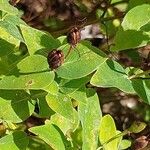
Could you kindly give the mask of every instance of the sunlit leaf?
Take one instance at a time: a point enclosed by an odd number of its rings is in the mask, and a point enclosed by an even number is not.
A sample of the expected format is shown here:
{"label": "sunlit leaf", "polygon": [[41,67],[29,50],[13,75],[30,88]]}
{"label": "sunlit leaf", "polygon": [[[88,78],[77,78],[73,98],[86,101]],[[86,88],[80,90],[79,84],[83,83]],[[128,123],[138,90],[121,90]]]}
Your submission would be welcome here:
{"label": "sunlit leaf", "polygon": [[150,5],[146,4],[142,4],[144,5],[140,5],[136,7],[135,7],[128,12],[124,18],[122,24],[123,29],[126,30],[136,30],[136,31],[140,30],[141,27],[148,23],[149,23],[150,19]]}
{"label": "sunlit leaf", "polygon": [[76,79],[84,77],[88,75],[94,71],[107,59],[104,55],[104,54],[99,55],[92,51],[93,49],[94,51],[94,47],[93,47],[88,43],[83,43],[85,42],[78,44],[77,48],[71,51],[71,53],[68,57],[66,61],[56,70],[56,74],[57,73],[59,77],[66,79]]}
{"label": "sunlit leaf", "polygon": [[68,119],[67,119],[64,117],[58,114],[54,114],[51,118],[51,120],[50,120],[52,124],[54,124],[58,126],[64,134],[65,136],[67,133],[68,132],[74,132],[77,127],[78,127],[79,123],[79,117],[77,111],[74,110],[73,112],[74,116],[74,122],[73,122]]}
{"label": "sunlit leaf", "polygon": [[115,123],[113,119],[110,115],[104,115],[106,116],[102,117],[100,124],[100,128],[99,137],[100,142],[103,146],[105,150],[112,150],[113,147],[113,150],[118,150],[117,145],[118,145],[118,141],[119,140],[115,139],[109,142],[107,141],[109,140],[113,137],[115,137],[117,132],[116,129]]}
{"label": "sunlit leaf", "polygon": [[74,118],[73,107],[71,101],[69,97],[60,93],[57,94],[59,95],[55,95],[49,94],[47,95],[46,98],[47,103],[52,110],[61,115],[67,119],[68,119],[73,122],[74,122]]}
{"label": "sunlit leaf", "polygon": [[24,59],[20,62],[18,63],[17,68],[14,72],[14,75],[5,76],[0,82],[0,89],[41,89],[49,85],[54,79],[54,72],[50,72],[48,69],[48,65],[47,60],[45,57],[38,55],[32,55],[34,56],[29,56]]}
{"label": "sunlit leaf", "polygon": [[114,61],[109,60],[105,62],[99,67],[99,68],[95,74],[93,76],[90,82],[91,82],[92,85],[99,87],[115,87],[125,92],[130,93],[135,93],[134,89],[133,89],[131,81],[128,79],[128,75],[125,72],[124,68],[118,63]]}
{"label": "sunlit leaf", "polygon": [[0,0],[0,10],[2,10],[4,12],[8,13],[12,15],[17,15],[18,14],[18,10],[14,7],[9,4],[8,0]]}
{"label": "sunlit leaf", "polygon": [[101,112],[99,104],[99,99],[96,93],[92,90],[87,90],[86,95],[87,93],[87,103],[79,103],[79,116],[81,121],[82,129],[82,140],[83,144],[82,146],[82,150],[92,149],[96,149],[97,148],[98,140],[98,136],[99,126],[101,118]]}
{"label": "sunlit leaf", "polygon": [[59,150],[66,150],[65,146],[65,142],[66,140],[63,134],[57,126],[50,124],[46,124],[46,125],[35,127],[33,127],[29,129],[32,133],[36,134],[39,138],[43,140],[54,149]]}
{"label": "sunlit leaf", "polygon": [[30,55],[32,55],[36,53],[41,53],[41,51],[42,51],[46,53],[47,51],[51,51],[53,48],[57,48],[59,44],[59,41],[55,40],[50,34],[46,34],[46,33],[41,31],[28,26],[22,25],[20,25],[20,27],[23,37],[25,41],[25,45],[26,44]]}

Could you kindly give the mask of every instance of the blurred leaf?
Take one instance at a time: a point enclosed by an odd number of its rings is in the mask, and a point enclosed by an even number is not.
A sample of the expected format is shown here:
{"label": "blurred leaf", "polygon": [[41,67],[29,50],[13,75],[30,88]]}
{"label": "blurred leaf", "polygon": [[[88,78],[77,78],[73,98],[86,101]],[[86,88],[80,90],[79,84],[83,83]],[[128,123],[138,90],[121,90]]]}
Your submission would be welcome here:
{"label": "blurred leaf", "polygon": [[87,103],[79,103],[79,109],[78,107],[79,116],[81,121],[82,129],[82,139],[83,141],[82,150],[87,150],[91,149],[95,150],[97,148],[98,140],[98,133],[99,127],[101,116],[102,115],[101,112],[99,103],[99,99],[97,95],[94,90],[89,89],[86,93],[87,93]]}
{"label": "blurred leaf", "polygon": [[46,99],[47,103],[52,110],[61,115],[67,119],[68,119],[73,122],[74,122],[74,117],[73,108],[70,98],[65,95],[64,95],[60,93],[57,94],[59,95],[53,95],[49,93],[46,97]]}
{"label": "blurred leaf", "polygon": [[111,48],[112,51],[118,51],[134,48],[141,47],[147,45],[148,42],[149,44],[150,38],[150,34],[149,36],[146,32],[133,30],[129,30],[123,31],[123,29],[121,28],[119,28],[118,32],[117,32],[115,37],[114,39],[113,46]]}
{"label": "blurred leaf", "polygon": [[144,27],[149,24],[150,18],[150,9],[149,11],[150,5],[146,4],[144,4],[136,7],[135,7],[128,12],[124,18],[122,24],[122,28],[119,28],[119,29],[115,37],[113,46],[111,48],[112,51],[118,51],[133,48],[141,47],[147,45],[150,41],[150,34],[149,30],[141,29]]}
{"label": "blurred leaf", "polygon": [[128,6],[128,8],[129,10],[133,8],[134,7],[138,6],[139,5],[146,4],[150,4],[150,1],[148,0],[130,0]]}
{"label": "blurred leaf", "polygon": [[38,55],[32,55],[34,56],[29,56],[24,59],[20,62],[18,63],[17,68],[19,70],[14,71],[14,75],[8,76],[3,77],[3,78],[0,82],[0,89],[41,89],[49,85],[54,79],[54,72],[48,72],[48,65],[47,60],[45,57]]}
{"label": "blurred leaf", "polygon": [[127,130],[131,132],[132,133],[138,133],[145,129],[146,125],[147,127],[146,123],[142,122],[135,122],[137,121],[133,122],[133,123]]}
{"label": "blurred leaf", "polygon": [[116,136],[117,133],[115,123],[113,119],[110,115],[104,115],[106,116],[102,117],[100,124],[100,129],[99,138],[100,142],[103,146],[105,150],[112,150],[113,147],[113,150],[118,150],[118,141],[119,140],[115,139],[107,143],[107,141]]}
{"label": "blurred leaf", "polygon": [[12,15],[17,15],[18,14],[18,10],[14,7],[9,4],[8,0],[0,0],[0,10],[2,10],[4,12],[8,13]]}
{"label": "blurred leaf", "polygon": [[88,75],[94,71],[107,59],[103,54],[99,55],[91,51],[97,48],[93,47],[88,43],[82,42],[83,43],[79,43],[75,50],[72,50],[66,61],[56,70],[56,74],[57,73],[59,77],[66,79],[76,79],[84,77]]}
{"label": "blurred leaf", "polygon": [[36,53],[40,53],[41,51],[45,52],[43,51],[49,50],[49,51],[53,49],[53,48],[57,48],[59,45],[59,41],[54,39],[50,34],[46,34],[46,33],[41,31],[28,26],[22,25],[20,25],[20,27],[23,37],[25,41],[25,45],[26,44],[30,55],[32,55]]}
{"label": "blurred leaf", "polygon": [[97,71],[93,76],[90,82],[91,82],[92,85],[99,87],[115,87],[125,92],[130,93],[135,93],[134,89],[133,89],[131,81],[129,80],[127,74],[126,75],[125,71],[122,66],[118,63],[114,61],[108,60],[102,64]]}
{"label": "blurred leaf", "polygon": [[31,98],[29,94],[28,94],[24,91],[20,91],[11,90],[13,91],[7,90],[0,90],[0,118],[4,120],[8,120],[15,123],[21,122],[28,118],[34,111],[34,104],[31,103]]}
{"label": "blurred leaf", "polygon": [[131,141],[127,140],[122,140],[119,146],[119,150],[124,150],[130,147],[131,147]]}
{"label": "blurred leaf", "polygon": [[133,87],[137,94],[142,100],[150,105],[150,80],[137,79],[133,79],[131,80],[132,82]]}
{"label": "blurred leaf", "polygon": [[73,122],[58,114],[57,113],[52,116],[50,121],[51,121],[52,124],[54,124],[59,127],[64,134],[65,135],[67,135],[67,132],[74,132],[78,126],[79,124],[79,119],[78,114],[76,110],[73,110],[74,120]]}
{"label": "blurred leaf", "polygon": [[145,4],[135,7],[128,12],[125,16],[122,23],[122,26],[124,30],[134,30],[139,31],[141,27],[150,22],[150,5],[146,4]]}
{"label": "blurred leaf", "polygon": [[65,145],[66,141],[65,137],[58,127],[57,127],[54,125],[50,124],[46,124],[46,125],[39,126],[37,127],[33,127],[29,129],[32,133],[36,134],[39,138],[43,140],[55,150],[66,150]]}
{"label": "blurred leaf", "polygon": [[27,136],[24,132],[20,131],[16,131],[12,133],[12,134],[4,136],[4,137],[0,139],[0,149],[3,150],[9,150],[7,149],[14,150],[26,150],[26,148],[29,142],[29,140]]}
{"label": "blurred leaf", "polygon": [[128,8],[129,10],[133,8],[134,7],[138,6],[139,5],[146,4],[150,4],[150,1],[148,0],[141,0],[143,1],[139,0],[130,0],[128,6]]}

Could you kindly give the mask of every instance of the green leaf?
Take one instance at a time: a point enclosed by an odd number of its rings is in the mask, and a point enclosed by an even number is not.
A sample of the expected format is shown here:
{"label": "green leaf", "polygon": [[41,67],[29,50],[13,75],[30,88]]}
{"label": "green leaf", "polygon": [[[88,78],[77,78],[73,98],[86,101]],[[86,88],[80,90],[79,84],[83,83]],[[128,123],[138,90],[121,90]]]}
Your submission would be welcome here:
{"label": "green leaf", "polygon": [[123,31],[123,29],[121,28],[119,28],[118,32],[117,32],[113,43],[114,43],[112,47],[111,48],[112,51],[118,51],[134,48],[141,47],[147,45],[148,42],[149,44],[150,39],[150,35],[149,35],[145,32],[141,31],[129,30]]}
{"label": "green leaf", "polygon": [[28,94],[24,91],[20,91],[11,90],[13,91],[7,90],[0,90],[0,118],[4,120],[8,120],[15,123],[21,122],[28,118],[34,111],[34,105],[30,103],[31,98],[29,94]]}
{"label": "green leaf", "polygon": [[98,140],[98,133],[99,127],[101,116],[101,112],[99,103],[99,99],[97,95],[94,90],[90,90],[90,89],[86,91],[87,95],[87,103],[79,103],[79,116],[81,121],[82,129],[82,139],[83,141],[82,150],[87,150],[91,149],[95,150],[97,148]]}
{"label": "green leaf", "polygon": [[141,27],[145,25],[150,22],[150,5],[146,4],[145,4],[135,7],[128,12],[124,18],[122,24],[123,29],[126,30],[134,30],[139,31]]}
{"label": "green leaf", "polygon": [[52,72],[48,71],[48,65],[47,60],[45,57],[38,55],[32,55],[34,56],[29,56],[22,60],[17,66],[17,70],[14,71],[15,74],[13,75],[3,77],[3,78],[0,82],[0,89],[41,89],[49,85],[54,79],[54,72]]}
{"label": "green leaf", "polygon": [[132,82],[133,87],[137,94],[142,100],[150,105],[150,80],[138,79],[133,79],[131,80]]}
{"label": "green leaf", "polygon": [[50,117],[54,114],[54,111],[51,109],[46,101],[45,97],[39,97],[38,99],[39,113],[38,115],[43,118]]}
{"label": "green leaf", "polygon": [[89,81],[90,77],[87,77],[86,75],[86,77],[78,79],[70,80],[62,79],[61,83],[58,85],[60,85],[60,89],[63,93],[67,94],[75,92],[77,90],[84,85]]}
{"label": "green leaf", "polygon": [[124,18],[122,24],[122,28],[119,28],[119,29],[114,39],[114,43],[112,47],[111,48],[112,51],[116,51],[125,50],[127,49],[141,47],[147,45],[150,41],[150,33],[148,29],[149,29],[150,15],[150,5],[146,4],[145,4],[135,7],[128,12]]}
{"label": "green leaf", "polygon": [[73,122],[74,122],[74,116],[73,109],[71,101],[67,96],[60,93],[57,94],[59,95],[55,95],[49,94],[47,95],[46,98],[47,103],[52,110],[61,115],[67,119],[68,119]]}
{"label": "green leaf", "polygon": [[129,80],[127,74],[126,75],[125,71],[121,65],[114,61],[108,60],[102,64],[97,71],[93,76],[90,82],[91,82],[92,85],[99,87],[115,87],[125,92],[130,93],[135,93],[134,89],[133,89],[131,81]]}
{"label": "green leaf", "polygon": [[8,0],[0,0],[0,10],[2,10],[4,12],[8,13],[12,15],[17,15],[18,14],[18,10],[14,7],[9,4]]}
{"label": "green leaf", "polygon": [[86,90],[85,86],[82,86],[82,87],[72,93],[68,94],[69,96],[70,97],[75,100],[79,102],[81,102],[86,104],[87,101]]}
{"label": "green leaf", "polygon": [[150,4],[150,1],[148,0],[141,0],[143,1],[139,0],[130,0],[128,6],[128,8],[129,10],[133,8],[134,7],[138,6],[139,5],[146,4]]}
{"label": "green leaf", "polygon": [[0,28],[4,28],[7,32],[15,38],[21,41],[22,42],[24,42],[23,38],[19,30],[16,25],[13,24],[6,21],[0,21]]}
{"label": "green leaf", "polygon": [[133,122],[133,124],[128,128],[128,132],[129,131],[133,133],[138,133],[145,129],[146,125],[147,127],[146,123],[142,122],[135,122],[137,121]]}
{"label": "green leaf", "polygon": [[73,145],[73,147],[75,150],[78,149],[82,149],[82,129],[80,125],[72,134],[71,132],[71,137]]}
{"label": "green leaf", "polygon": [[113,137],[116,136],[117,132],[114,120],[113,119],[110,115],[104,115],[106,116],[102,117],[100,124],[100,129],[99,138],[100,142],[103,146],[105,150],[112,150],[113,147],[113,150],[118,150],[118,140],[116,139],[113,140],[108,143],[106,142],[109,140]]}
{"label": "green leaf", "polygon": [[30,136],[29,138],[29,142],[28,146],[26,150],[53,150],[51,147],[42,140],[40,139],[34,138]]}
{"label": "green leaf", "polygon": [[46,124],[46,125],[35,127],[30,128],[29,130],[33,133],[37,135],[37,136],[43,140],[55,150],[66,150],[65,147],[65,140],[66,140],[64,136],[60,130],[59,129],[59,128],[54,125],[50,124]]}
{"label": "green leaf", "polygon": [[51,84],[44,88],[44,90],[53,95],[57,95],[58,91],[59,91],[59,89],[58,85],[56,81],[53,81]]}
{"label": "green leaf", "polygon": [[76,110],[73,111],[74,117],[74,122],[73,122],[58,114],[57,113],[52,116],[50,121],[53,125],[54,124],[59,127],[64,134],[65,135],[67,135],[67,132],[74,132],[77,128],[79,124],[79,118],[78,114]]}
{"label": "green leaf", "polygon": [[57,48],[59,44],[59,41],[55,40],[50,34],[46,34],[46,33],[41,31],[28,26],[22,25],[20,25],[20,28],[25,41],[25,45],[26,44],[30,55],[32,55],[36,53],[41,53],[39,52],[45,51],[46,54],[46,50],[50,50],[49,51],[53,49],[53,48]]}
{"label": "green leaf", "polygon": [[[12,53],[15,47],[16,46],[12,44],[3,39],[0,38],[0,57],[2,57],[11,53]],[[0,61],[2,61],[1,59]],[[5,64],[4,63],[4,65],[5,65]],[[1,65],[0,64],[0,66],[1,66]],[[2,69],[3,69],[3,68],[2,67]],[[0,70],[1,70],[1,69],[0,68]]]}
{"label": "green leaf", "polygon": [[84,77],[88,75],[94,71],[107,59],[103,54],[99,55],[93,52],[92,50],[96,49],[97,50],[94,46],[93,48],[89,43],[82,42],[81,44],[80,42],[76,48],[77,49],[72,50],[71,53],[66,60],[56,71],[59,77],[66,79],[76,79]]}
{"label": "green leaf", "polygon": [[43,118],[47,118],[52,116],[54,113],[55,112],[51,110],[46,101],[46,98],[47,92],[46,92],[43,90],[30,90],[30,93],[33,100],[37,102],[38,106],[37,109],[38,107],[37,111],[39,112],[37,112],[39,117]]}
{"label": "green leaf", "polygon": [[3,150],[9,150],[7,149],[16,150],[26,150],[26,148],[29,142],[29,140],[27,136],[24,132],[20,131],[16,131],[12,133],[12,134],[4,136],[4,137],[0,139],[0,149]]}
{"label": "green leaf", "polygon": [[132,144],[131,141],[127,140],[122,140],[119,146],[119,150],[124,150],[132,146],[130,145]]}
{"label": "green leaf", "polygon": [[5,15],[5,18],[4,16],[3,21],[7,22],[16,26],[20,26],[20,24],[27,25],[22,19],[19,19],[21,18],[15,15],[9,15],[11,14],[7,15],[9,14]]}
{"label": "green leaf", "polygon": [[7,29],[0,26],[0,31],[1,35],[0,33],[0,39],[2,39],[14,45],[14,47],[17,46],[19,46],[20,42],[20,41],[12,36],[7,30]]}

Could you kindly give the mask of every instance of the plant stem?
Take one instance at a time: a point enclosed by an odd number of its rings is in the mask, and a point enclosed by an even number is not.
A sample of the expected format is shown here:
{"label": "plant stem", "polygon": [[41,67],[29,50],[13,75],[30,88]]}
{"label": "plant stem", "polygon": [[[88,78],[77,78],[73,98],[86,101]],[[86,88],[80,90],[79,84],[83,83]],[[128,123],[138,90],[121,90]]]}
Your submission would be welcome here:
{"label": "plant stem", "polygon": [[141,77],[141,76],[150,74],[150,70],[146,70],[148,71],[145,71],[141,73],[134,75],[130,76],[128,79],[132,80],[133,79]]}
{"label": "plant stem", "polygon": [[102,146],[101,146],[96,150],[99,150],[105,146],[103,145],[105,145],[114,140],[118,138],[127,134],[128,134],[129,131],[128,130],[124,130],[123,132],[118,134],[110,139],[104,143],[103,142]]}

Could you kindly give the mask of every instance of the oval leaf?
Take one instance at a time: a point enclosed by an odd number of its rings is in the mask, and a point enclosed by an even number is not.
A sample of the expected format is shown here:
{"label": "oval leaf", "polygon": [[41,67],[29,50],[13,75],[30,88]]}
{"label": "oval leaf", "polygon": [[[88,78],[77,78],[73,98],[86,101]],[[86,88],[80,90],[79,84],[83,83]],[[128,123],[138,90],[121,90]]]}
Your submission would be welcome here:
{"label": "oval leaf", "polygon": [[82,129],[82,142],[83,140],[82,150],[87,150],[91,149],[95,150],[97,148],[98,140],[98,133],[99,127],[101,116],[101,112],[99,104],[99,99],[95,91],[90,89],[86,91],[87,96],[87,100],[86,103],[79,103],[79,116],[81,121]]}
{"label": "oval leaf", "polygon": [[68,119],[67,119],[64,117],[58,114],[54,114],[51,118],[50,122],[53,124],[57,125],[61,130],[64,134],[65,135],[67,135],[67,131],[71,132],[69,131],[72,131],[73,133],[78,126],[79,124],[79,119],[78,114],[76,110],[73,111],[74,115],[74,120],[75,118],[74,122],[72,122]]}
{"label": "oval leaf", "polygon": [[108,143],[106,142],[116,135],[117,132],[114,120],[113,119],[110,115],[104,115],[106,116],[102,117],[100,125],[100,128],[99,139],[105,150],[112,150],[113,147],[113,150],[118,150],[118,141],[119,140],[115,139]]}
{"label": "oval leaf", "polygon": [[48,71],[48,65],[47,60],[45,57],[38,55],[32,55],[34,56],[29,56],[24,59],[19,63],[18,62],[17,68],[18,66],[17,70],[14,75],[9,76],[5,76],[0,82],[0,89],[41,89],[49,85],[54,79],[54,72],[50,71]]}
{"label": "oval leaf", "polygon": [[133,79],[132,81],[131,79],[133,87],[139,97],[145,102],[150,105],[150,80],[137,79]]}
{"label": "oval leaf", "polygon": [[133,123],[128,129],[128,131],[135,133],[138,133],[145,129],[146,125],[147,127],[146,123],[142,122],[135,122],[137,121],[133,122]]}
{"label": "oval leaf", "polygon": [[49,33],[49,35],[41,31],[28,26],[22,25],[20,25],[20,28],[25,41],[25,45],[26,44],[30,55],[32,55],[36,53],[40,53],[40,51],[46,50],[50,50],[54,48],[57,48],[59,44],[59,42],[53,38]]}
{"label": "oval leaf", "polygon": [[140,47],[144,46],[148,44],[150,40],[150,37],[146,32],[133,30],[129,30],[123,31],[123,29],[121,28],[119,28],[118,32],[117,32],[115,37],[114,39],[114,43],[112,47],[111,48],[112,51],[118,51],[134,48]]}
{"label": "oval leaf", "polygon": [[65,145],[63,139],[65,139],[64,135],[61,132],[57,127],[51,124],[46,124],[46,125],[35,127],[28,129],[33,133],[37,135],[37,136],[43,140],[55,150],[66,150],[65,147]]}
{"label": "oval leaf", "polygon": [[46,98],[47,103],[52,110],[66,118],[72,121],[73,123],[74,121],[74,116],[72,104],[70,99],[68,99],[70,98],[60,93],[57,94],[59,95],[55,95],[49,94],[47,95]]}
{"label": "oval leaf", "polygon": [[[97,69],[99,65],[100,65],[108,58],[106,58],[103,56],[101,56],[93,52],[92,49],[95,49],[95,47],[89,46],[89,44],[80,43],[76,48],[77,49],[72,50],[71,53],[64,64],[57,69],[56,72],[57,73],[59,77],[66,79],[76,79],[84,77],[88,75]],[[75,54],[77,55],[75,58]]]}
{"label": "oval leaf", "polygon": [[128,12],[124,18],[122,24],[123,29],[126,30],[136,30],[136,31],[140,30],[141,27],[150,22],[150,5],[148,4],[145,4],[135,7]]}
{"label": "oval leaf", "polygon": [[135,93],[134,89],[133,89],[131,81],[129,80],[127,74],[126,75],[125,71],[121,65],[114,61],[109,60],[105,62],[99,67],[99,68],[95,74],[93,76],[90,82],[91,82],[92,85],[100,87],[115,87],[125,92],[130,93]]}

